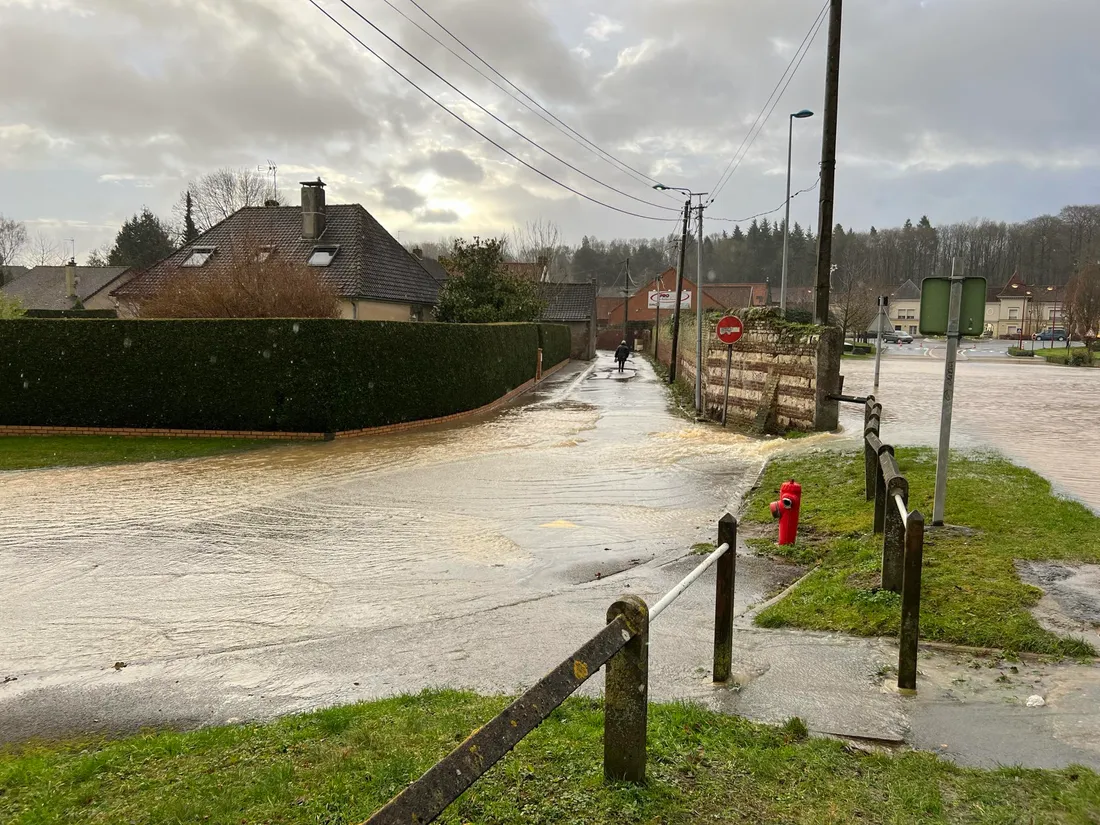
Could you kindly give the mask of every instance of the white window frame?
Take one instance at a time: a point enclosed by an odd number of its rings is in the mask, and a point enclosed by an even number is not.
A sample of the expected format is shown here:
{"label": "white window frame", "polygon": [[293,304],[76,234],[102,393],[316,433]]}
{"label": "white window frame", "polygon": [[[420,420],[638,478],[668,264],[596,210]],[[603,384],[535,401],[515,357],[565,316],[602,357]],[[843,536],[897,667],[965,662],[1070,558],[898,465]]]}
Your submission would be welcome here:
{"label": "white window frame", "polygon": [[196,245],[191,247],[188,255],[180,265],[183,267],[194,268],[203,267],[217,251],[217,246],[200,245]]}

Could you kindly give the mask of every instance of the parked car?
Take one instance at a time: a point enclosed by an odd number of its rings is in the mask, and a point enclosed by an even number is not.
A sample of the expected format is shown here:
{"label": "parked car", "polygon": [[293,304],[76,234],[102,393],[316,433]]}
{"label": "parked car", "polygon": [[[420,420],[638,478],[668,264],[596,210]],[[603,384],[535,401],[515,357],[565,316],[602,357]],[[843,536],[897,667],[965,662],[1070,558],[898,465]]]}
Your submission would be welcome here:
{"label": "parked car", "polygon": [[913,342],[913,336],[902,331],[896,330],[889,330],[882,333],[882,338],[884,343],[897,343],[908,344]]}
{"label": "parked car", "polygon": [[1067,336],[1065,329],[1059,328],[1047,328],[1038,333],[1033,336],[1034,340],[1039,341],[1065,341]]}

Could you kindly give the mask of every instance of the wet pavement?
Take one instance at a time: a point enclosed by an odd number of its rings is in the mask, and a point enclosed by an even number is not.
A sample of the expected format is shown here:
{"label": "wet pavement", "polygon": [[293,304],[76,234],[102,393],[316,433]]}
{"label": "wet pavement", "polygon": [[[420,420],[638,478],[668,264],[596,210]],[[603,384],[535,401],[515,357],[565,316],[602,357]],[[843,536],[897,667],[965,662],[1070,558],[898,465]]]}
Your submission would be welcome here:
{"label": "wet pavement", "polygon": [[[511,409],[466,426],[161,464],[0,474],[0,618],[5,630],[0,659],[0,699],[0,741],[166,725],[185,727],[253,719],[435,686],[513,692],[531,684],[592,635],[613,599],[630,592],[653,602],[700,560],[688,548],[714,539],[715,523],[753,484],[767,456],[778,450],[807,450],[839,440],[824,434],[793,442],[753,440],[673,416],[654,372],[639,359],[620,377],[605,354],[594,365],[572,365]],[[940,749],[960,762],[1100,763],[1100,736],[1081,738],[1079,710],[1100,698],[1100,682],[1076,669],[1044,665],[1037,688],[1065,698],[1062,704],[1025,712],[1006,703],[1002,690],[942,692],[968,665],[938,654],[922,660],[920,697],[900,697],[887,686],[898,652],[890,640],[762,630],[742,614],[735,637],[733,687],[714,687],[710,681],[714,573],[709,573],[662,615],[651,630],[651,695],[656,699],[686,698],[765,722],[802,716],[814,731]],[[735,607],[744,614],[797,579],[800,569],[748,555],[740,549]],[[961,708],[998,716],[995,728],[967,726]],[[892,404],[882,391],[889,428],[916,406]],[[1045,737],[1035,756],[1012,744],[1022,734]],[[599,693],[603,677],[595,677],[584,690]],[[847,361],[848,389],[859,391]]]}

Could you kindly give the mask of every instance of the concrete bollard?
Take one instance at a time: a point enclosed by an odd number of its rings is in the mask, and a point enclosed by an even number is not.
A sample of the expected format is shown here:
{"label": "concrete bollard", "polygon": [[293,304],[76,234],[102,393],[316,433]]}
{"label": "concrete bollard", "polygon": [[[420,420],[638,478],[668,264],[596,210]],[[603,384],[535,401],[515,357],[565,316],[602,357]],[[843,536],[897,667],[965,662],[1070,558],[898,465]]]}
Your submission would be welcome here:
{"label": "concrete bollard", "polygon": [[606,664],[605,687],[604,772],[607,780],[640,783],[645,780],[648,697],[648,638],[649,610],[645,602],[636,596],[626,596],[613,603],[607,613],[608,624],[621,616],[633,634],[624,647]]}
{"label": "concrete bollard", "polygon": [[718,545],[728,544],[730,549],[717,561],[715,601],[714,645],[712,678],[715,683],[725,683],[730,679],[732,668],[732,644],[734,609],[734,599],[736,576],[736,547],[738,522],[735,517],[728,513],[720,519],[718,526]]}
{"label": "concrete bollard", "polygon": [[902,588],[901,629],[899,644],[898,689],[916,691],[917,661],[919,634],[920,597],[922,573],[924,532],[925,524],[923,515],[918,510],[909,513],[905,533],[905,547]]}

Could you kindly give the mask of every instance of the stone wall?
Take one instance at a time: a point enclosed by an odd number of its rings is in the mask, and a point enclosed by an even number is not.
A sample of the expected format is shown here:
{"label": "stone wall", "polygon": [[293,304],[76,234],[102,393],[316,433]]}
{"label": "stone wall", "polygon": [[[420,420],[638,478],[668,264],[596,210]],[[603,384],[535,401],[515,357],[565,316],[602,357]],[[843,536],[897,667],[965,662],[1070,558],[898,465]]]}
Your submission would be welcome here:
{"label": "stone wall", "polygon": [[[823,397],[837,391],[841,350],[838,330],[783,323],[772,311],[752,310],[741,315],[746,334],[733,347],[729,394],[728,422],[733,425],[773,432],[789,430],[831,430],[837,427],[838,404]],[[708,319],[704,328],[704,391],[707,417],[721,421],[728,348],[714,337],[714,319]],[[692,319],[681,326],[678,374],[691,384],[695,382],[695,327]],[[668,366],[671,349],[671,331],[662,329],[658,358]],[[818,386],[826,388],[822,398],[818,398]]]}

